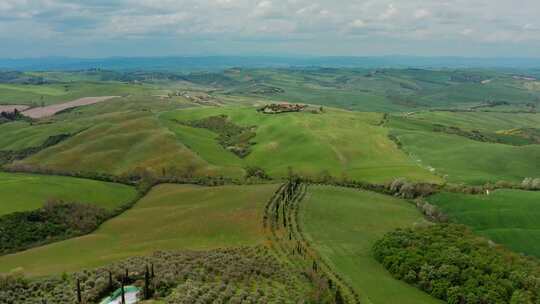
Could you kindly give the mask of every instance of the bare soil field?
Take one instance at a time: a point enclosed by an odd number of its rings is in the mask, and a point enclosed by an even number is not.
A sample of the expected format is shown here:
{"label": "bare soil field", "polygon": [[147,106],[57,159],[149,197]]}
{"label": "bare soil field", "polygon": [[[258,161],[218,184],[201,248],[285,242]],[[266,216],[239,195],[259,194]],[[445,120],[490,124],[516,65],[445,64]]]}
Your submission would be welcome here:
{"label": "bare soil field", "polygon": [[14,110],[23,111],[29,108],[29,106],[25,105],[0,105],[0,113],[3,112],[5,112],[10,113],[16,111]]}
{"label": "bare soil field", "polygon": [[72,108],[104,102],[120,96],[103,96],[101,97],[88,97],[82,98],[69,102],[42,107],[33,108],[23,112],[24,115],[32,118],[37,119],[52,116],[61,111]]}

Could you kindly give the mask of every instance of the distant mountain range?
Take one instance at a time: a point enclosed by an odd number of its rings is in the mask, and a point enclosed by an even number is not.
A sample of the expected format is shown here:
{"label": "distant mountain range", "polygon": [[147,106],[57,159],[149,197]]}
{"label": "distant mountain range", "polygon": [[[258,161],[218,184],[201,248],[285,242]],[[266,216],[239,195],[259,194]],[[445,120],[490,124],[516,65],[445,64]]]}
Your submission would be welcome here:
{"label": "distant mountain range", "polygon": [[92,59],[59,57],[16,59],[0,59],[0,69],[7,70],[82,70],[98,68],[112,70],[151,70],[184,71],[209,70],[220,70],[235,67],[251,68],[264,67],[278,68],[283,67],[321,67],[338,68],[342,67],[357,68],[499,68],[534,69],[540,68],[540,58],[477,58],[455,57],[425,57],[403,56],[359,57],[277,57],[237,56],[208,56],[206,57],[116,57]]}

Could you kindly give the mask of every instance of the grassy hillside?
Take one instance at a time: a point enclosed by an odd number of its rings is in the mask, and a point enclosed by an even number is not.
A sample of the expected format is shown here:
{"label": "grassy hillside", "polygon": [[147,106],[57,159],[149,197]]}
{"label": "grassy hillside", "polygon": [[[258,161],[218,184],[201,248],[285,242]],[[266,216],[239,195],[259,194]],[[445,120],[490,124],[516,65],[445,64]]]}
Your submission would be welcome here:
{"label": "grassy hillside", "polygon": [[137,94],[157,88],[176,89],[180,87],[189,87],[210,90],[221,96],[246,96],[260,99],[308,103],[364,111],[404,112],[412,109],[455,108],[467,109],[471,107],[482,106],[489,102],[496,102],[496,106],[490,106],[490,110],[501,111],[528,110],[533,105],[538,108],[540,91],[536,82],[513,78],[510,71],[461,69],[457,70],[442,69],[436,70],[414,69],[308,68],[272,69],[268,68],[252,69],[238,68],[212,72],[196,72],[188,74],[178,72],[147,72],[143,71],[121,72],[98,70],[69,72],[11,73],[0,80],[0,103],[48,104],[88,96]]}
{"label": "grassy hillside", "polygon": [[485,112],[442,112],[431,111],[427,112],[418,112],[408,116],[407,119],[410,122],[420,122],[453,126],[469,130],[482,130],[495,132],[519,128],[538,128],[540,125],[540,114],[536,113],[507,113]]}
{"label": "grassy hillside", "polygon": [[14,212],[31,210],[40,208],[48,199],[59,199],[68,202],[90,203],[108,209],[112,209],[130,201],[135,197],[136,193],[135,189],[125,185],[102,182],[91,180],[67,177],[36,175],[28,174],[4,173],[0,172],[0,215],[2,215]]}
{"label": "grassy hillside", "polygon": [[471,195],[451,193],[440,193],[429,198],[430,202],[440,207],[453,221],[469,225],[474,231],[486,236],[496,242],[505,245],[515,251],[540,257],[540,224],[538,220],[540,213],[540,192],[513,190],[497,190],[488,195]]}
{"label": "grassy hillside", "polygon": [[[443,70],[401,69],[335,69],[313,68],[311,69],[232,69],[224,72],[221,82],[225,88],[221,90],[228,94],[257,97],[273,100],[283,100],[325,105],[354,110],[396,112],[414,109],[451,108],[467,108],[484,105],[488,101],[505,103],[500,110],[526,110],[531,103],[538,105],[539,91],[527,81],[514,79],[507,72],[484,70]],[[194,81],[200,81],[203,77],[199,75]],[[499,105],[490,109],[498,111]]]}
{"label": "grassy hillside", "polygon": [[276,189],[276,185],[206,187],[183,185],[160,185],[155,188],[133,208],[119,216],[108,221],[92,234],[6,256],[0,257],[0,272],[7,272],[17,268],[29,275],[42,275],[60,273],[64,271],[73,271],[101,265],[131,256],[149,254],[157,250],[192,249],[208,249],[260,244],[264,240],[263,229],[261,224],[264,205]]}
{"label": "grassy hillside", "polygon": [[118,112],[103,116],[98,119],[94,120],[94,125],[73,137],[55,146],[26,159],[21,163],[37,166],[45,166],[53,169],[92,172],[104,172],[116,174],[121,174],[141,169],[152,169],[158,172],[175,166],[179,169],[189,164],[193,164],[197,168],[203,167],[204,163],[193,153],[176,141],[174,134],[165,128],[161,127],[160,123],[151,113],[130,111],[131,112]]}
{"label": "grassy hillside", "polygon": [[540,168],[531,164],[538,163],[538,155],[540,155],[540,145],[513,146],[509,145],[474,141],[461,136],[438,133],[418,131],[409,131],[394,129],[391,133],[396,136],[405,151],[420,164],[426,167],[434,168],[435,172],[446,177],[449,182],[463,182],[475,184],[481,184],[489,181],[494,182],[501,180],[520,182],[523,178],[540,176]]}
{"label": "grassy hillside", "polygon": [[[179,141],[195,152],[212,165],[228,167],[243,166],[257,166],[263,168],[272,176],[286,176],[289,168],[306,175],[316,177],[326,172],[339,178],[345,175],[351,178],[376,182],[388,181],[396,177],[403,176],[411,179],[435,181],[439,179],[426,170],[416,165],[387,138],[387,129],[375,125],[382,119],[382,114],[372,113],[357,113],[327,108],[321,115],[306,112],[269,115],[256,112],[255,107],[224,107],[189,109],[165,113],[159,117],[176,134]],[[250,153],[242,160],[219,145],[216,139],[218,135],[206,129],[189,127],[175,121],[191,121],[224,114],[235,124],[246,127],[253,127],[256,133]]]}
{"label": "grassy hillside", "polygon": [[32,147],[39,147],[46,141],[48,137],[56,135],[74,133],[82,129],[82,126],[75,122],[67,122],[59,124],[51,124],[47,123],[37,124],[31,124],[27,122],[20,121],[10,122],[11,123],[0,124],[0,145],[0,151],[5,150],[19,150]]}
{"label": "grassy hillside", "polygon": [[132,94],[140,94],[150,91],[150,87],[140,85],[126,84],[118,82],[68,82],[64,83],[58,83],[37,85],[19,84],[0,84],[0,104],[21,104],[41,106],[42,105],[48,105],[67,101],[71,101],[82,97],[107,96],[111,96],[115,95],[122,96]]}
{"label": "grassy hillside", "polygon": [[334,268],[340,274],[356,288],[362,299],[362,303],[384,304],[431,303],[439,303],[438,301],[417,289],[395,279],[373,258],[371,250],[374,242],[388,232],[400,227],[408,227],[425,221],[414,206],[405,201],[375,193],[351,189],[323,186],[309,188],[308,193],[302,205],[301,219],[306,234],[319,252]]}

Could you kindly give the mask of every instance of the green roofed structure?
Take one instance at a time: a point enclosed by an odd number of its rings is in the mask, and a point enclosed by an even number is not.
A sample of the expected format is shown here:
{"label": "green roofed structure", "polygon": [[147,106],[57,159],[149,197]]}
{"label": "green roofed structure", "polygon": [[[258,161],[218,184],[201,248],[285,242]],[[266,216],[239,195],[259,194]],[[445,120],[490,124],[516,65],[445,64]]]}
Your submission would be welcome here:
{"label": "green roofed structure", "polygon": [[119,288],[113,292],[110,296],[104,299],[99,303],[102,304],[133,304],[138,302],[139,301],[138,296],[140,292],[139,288],[135,286],[124,286],[124,295],[125,303],[122,302],[122,290],[123,289]]}

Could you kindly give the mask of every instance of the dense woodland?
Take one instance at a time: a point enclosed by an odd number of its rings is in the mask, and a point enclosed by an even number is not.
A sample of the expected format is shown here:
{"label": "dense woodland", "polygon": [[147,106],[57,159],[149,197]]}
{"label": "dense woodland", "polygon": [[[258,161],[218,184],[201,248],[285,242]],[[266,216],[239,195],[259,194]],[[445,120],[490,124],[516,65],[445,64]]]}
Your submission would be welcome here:
{"label": "dense woodland", "polygon": [[69,203],[58,201],[50,201],[45,203],[44,207],[36,210],[12,213],[0,217],[0,254],[4,254],[25,249],[48,242],[56,241],[80,235],[86,234],[94,230],[105,220],[109,217],[109,212],[101,208],[89,204]]}
{"label": "dense woodland", "polygon": [[540,303],[540,264],[538,260],[521,256],[499,247],[487,240],[474,235],[466,226],[450,225],[433,225],[411,229],[404,229],[389,233],[382,239],[376,243],[373,250],[376,258],[396,278],[412,284],[434,296],[451,304],[478,303],[510,303],[515,304]]}

